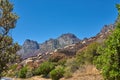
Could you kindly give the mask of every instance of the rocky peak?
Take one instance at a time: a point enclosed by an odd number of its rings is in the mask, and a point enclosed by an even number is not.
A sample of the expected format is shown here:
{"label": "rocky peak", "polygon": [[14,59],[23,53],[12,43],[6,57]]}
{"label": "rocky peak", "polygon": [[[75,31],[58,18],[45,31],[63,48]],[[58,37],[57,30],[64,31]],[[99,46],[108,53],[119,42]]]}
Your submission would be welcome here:
{"label": "rocky peak", "polygon": [[40,51],[39,52],[43,53],[50,52],[56,49],[60,48],[64,48],[66,46],[77,43],[81,40],[77,38],[74,34],[68,33],[67,34],[63,34],[59,37],[55,39],[50,39],[46,41],[40,45]]}
{"label": "rocky peak", "polygon": [[39,49],[39,44],[35,41],[27,39],[26,39],[20,51],[16,52],[20,55],[21,55],[23,59],[26,58],[33,56],[34,56],[34,52]]}
{"label": "rocky peak", "polygon": [[58,38],[77,38],[74,34],[70,33],[65,33],[67,34],[63,34]]}
{"label": "rocky peak", "polygon": [[39,43],[38,45],[37,41],[29,40],[31,39],[26,39],[23,45],[24,48],[29,49],[39,49]]}
{"label": "rocky peak", "polygon": [[57,39],[59,43],[61,46],[62,47],[73,44],[80,42],[80,39],[75,36],[75,35],[71,33],[66,33],[68,34],[63,34],[59,37],[57,38],[59,39]]}
{"label": "rocky peak", "polygon": [[109,25],[105,25],[102,29],[100,33],[101,34],[105,34],[112,30],[114,30],[114,28],[115,28],[113,24]]}
{"label": "rocky peak", "polygon": [[60,49],[61,47],[61,49],[65,47],[66,46],[77,43],[81,40],[74,35],[75,34],[68,33],[67,34],[63,34],[59,37],[55,39],[52,39],[52,38],[46,41],[41,44],[39,44],[35,41],[27,39],[27,41],[26,39],[22,47],[22,48],[18,53],[23,56],[21,57],[23,58],[27,58],[31,56],[35,56],[40,53],[42,54],[47,53],[48,53],[55,50],[56,49]]}

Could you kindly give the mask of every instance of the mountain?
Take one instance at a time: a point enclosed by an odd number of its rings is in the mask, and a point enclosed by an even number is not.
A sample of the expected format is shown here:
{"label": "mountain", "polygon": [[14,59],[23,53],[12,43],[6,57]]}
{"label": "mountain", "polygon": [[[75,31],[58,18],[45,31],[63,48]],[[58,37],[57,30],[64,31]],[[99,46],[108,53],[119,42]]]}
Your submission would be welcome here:
{"label": "mountain", "polygon": [[50,39],[46,41],[41,44],[39,44],[35,41],[27,39],[24,43],[20,51],[17,52],[18,54],[22,56],[23,59],[33,56],[36,56],[38,54],[43,54],[48,53],[56,49],[61,49],[65,47],[66,46],[80,42],[81,40],[74,35],[75,34],[69,33],[65,33],[67,34],[62,34],[61,36],[56,39]]}
{"label": "mountain", "polygon": [[62,34],[62,35],[55,39],[50,39],[40,44],[39,44],[35,41],[27,39],[27,41],[26,39],[20,51],[17,52],[18,54],[22,56],[23,59],[28,58],[33,56],[37,56],[38,54],[40,55],[44,55],[45,58],[46,56],[46,54],[50,54],[52,52],[56,50],[59,53],[63,53],[67,55],[75,55],[77,51],[88,45],[93,42],[98,42],[100,43],[104,41],[115,27],[114,26],[113,24],[109,25],[105,25],[97,35],[93,37],[87,38],[83,38],[85,39],[81,40],[74,35],[75,34],[70,33]]}
{"label": "mountain", "polygon": [[80,42],[80,38],[79,40],[74,34],[68,33],[69,34],[64,34],[62,35],[57,39],[61,48],[63,48],[65,46],[73,44]]}
{"label": "mountain", "polygon": [[22,61],[20,64],[21,65],[28,65],[37,66],[43,62],[46,61],[50,60],[52,61],[57,60],[57,61],[59,60],[70,59],[76,56],[76,54],[78,54],[82,51],[86,49],[91,43],[95,42],[99,43],[103,43],[108,37],[112,32],[115,28],[114,25],[105,25],[97,35],[93,37],[88,38],[84,38],[83,40],[78,39],[75,35],[70,33],[64,34],[63,34],[59,37],[56,39],[50,39],[41,44],[39,44],[35,41],[34,41],[27,39],[24,43],[20,51],[17,52],[19,53],[17,54],[22,55],[23,60]]}
{"label": "mountain", "polygon": [[26,39],[22,47],[21,47],[20,51],[17,52],[17,54],[21,55],[22,58],[27,58],[35,55],[33,53],[40,48],[38,43],[37,42],[32,40]]}

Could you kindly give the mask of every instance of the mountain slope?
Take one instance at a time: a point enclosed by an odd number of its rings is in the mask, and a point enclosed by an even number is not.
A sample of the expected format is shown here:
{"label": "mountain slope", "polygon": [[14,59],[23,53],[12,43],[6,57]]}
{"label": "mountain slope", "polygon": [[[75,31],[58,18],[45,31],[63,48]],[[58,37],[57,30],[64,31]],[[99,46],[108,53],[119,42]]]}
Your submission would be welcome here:
{"label": "mountain slope", "polygon": [[39,44],[35,41],[34,41],[27,39],[24,43],[21,50],[19,51],[18,52],[19,55],[22,55],[23,60],[25,58],[27,58],[32,56],[36,56],[38,54],[43,54],[48,53],[56,49],[60,49],[59,48],[61,49],[65,47],[66,46],[80,42],[81,40],[74,35],[75,34],[68,33],[67,34],[63,34],[59,37],[56,39],[50,39],[41,44]]}
{"label": "mountain slope", "polygon": [[88,38],[86,38],[82,40],[81,40],[74,35],[75,34],[69,33],[63,34],[57,38],[55,39],[50,39],[46,41],[41,44],[39,44],[35,41],[27,39],[24,43],[20,51],[17,52],[18,54],[22,56],[23,59],[38,55],[38,54],[45,55],[43,54],[48,54],[57,49],[59,49],[58,52],[61,52],[66,54],[67,52],[67,55],[72,55],[76,54],[76,51],[83,48],[84,47],[92,42],[94,42],[95,41],[100,43],[104,41],[104,39],[106,39],[111,32],[113,29],[114,31],[114,25],[105,25],[102,29],[96,36]]}

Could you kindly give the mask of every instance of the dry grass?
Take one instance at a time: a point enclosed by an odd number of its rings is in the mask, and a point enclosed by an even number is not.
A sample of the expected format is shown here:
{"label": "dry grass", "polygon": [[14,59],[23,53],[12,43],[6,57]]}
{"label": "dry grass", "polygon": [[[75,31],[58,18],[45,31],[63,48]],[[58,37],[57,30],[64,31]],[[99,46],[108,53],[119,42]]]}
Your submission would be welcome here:
{"label": "dry grass", "polygon": [[35,77],[25,79],[15,78],[12,80],[52,80],[50,79],[43,78],[39,76],[35,76]]}
{"label": "dry grass", "polygon": [[84,69],[80,70],[78,70],[74,73],[72,78],[67,79],[63,78],[60,80],[103,80],[102,76],[101,76],[99,71],[92,65],[86,65],[85,64]]}
{"label": "dry grass", "polygon": [[[78,70],[74,73],[73,72],[73,76],[71,78],[65,79],[66,78],[59,79],[62,80],[103,80],[102,76],[101,76],[99,71],[92,65],[86,65],[85,64],[84,69]],[[15,78],[14,80],[52,80],[50,79],[46,79],[39,76],[36,76],[31,78],[25,79],[19,79]]]}

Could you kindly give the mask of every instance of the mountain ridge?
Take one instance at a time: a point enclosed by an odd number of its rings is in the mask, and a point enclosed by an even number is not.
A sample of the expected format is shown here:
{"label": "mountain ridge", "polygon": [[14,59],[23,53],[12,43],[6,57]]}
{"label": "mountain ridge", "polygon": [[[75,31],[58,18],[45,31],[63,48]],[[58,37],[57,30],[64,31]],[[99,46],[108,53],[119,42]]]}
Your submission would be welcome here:
{"label": "mountain ridge", "polygon": [[16,52],[20,55],[21,55],[21,56],[23,59],[26,58],[33,56],[36,56],[38,54],[44,54],[52,51],[59,48],[64,48],[65,46],[77,43],[81,41],[78,37],[71,33],[65,33],[67,34],[62,34],[62,35],[55,39],[49,38],[51,39],[47,40],[44,42],[40,44],[36,41],[30,40],[31,39],[26,39],[20,51]]}
{"label": "mountain ridge", "polygon": [[[97,35],[93,37],[88,38],[84,38],[83,40],[80,39],[75,35],[71,33],[62,34],[62,35],[55,39],[49,38],[51,39],[47,40],[44,42],[40,44],[36,41],[30,40],[31,39],[26,39],[20,51],[17,52],[23,59],[28,58],[34,56],[38,56],[36,55],[40,54],[42,55],[47,54],[57,49],[63,49],[68,46],[74,44],[79,43],[79,46],[77,46],[77,50],[78,48],[82,48],[82,46],[86,45],[94,41],[101,42],[107,37],[111,30],[114,30],[115,26],[114,28],[114,24],[109,24],[111,25],[105,25]],[[75,50],[71,50],[73,51],[72,54],[76,53],[75,52]]]}

